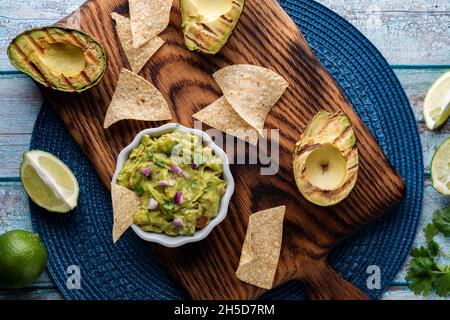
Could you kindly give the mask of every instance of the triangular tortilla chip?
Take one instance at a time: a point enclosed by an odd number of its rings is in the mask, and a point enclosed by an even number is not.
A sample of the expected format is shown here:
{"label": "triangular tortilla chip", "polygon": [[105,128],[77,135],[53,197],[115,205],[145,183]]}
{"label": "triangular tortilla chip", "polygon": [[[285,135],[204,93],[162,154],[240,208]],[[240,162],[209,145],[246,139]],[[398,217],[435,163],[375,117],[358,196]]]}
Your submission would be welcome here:
{"label": "triangular tortilla chip", "polygon": [[261,133],[264,127],[265,121],[269,112],[283,94],[289,85],[285,79],[276,73],[268,69],[253,65],[234,65],[223,68],[212,75],[221,89],[225,97],[237,113],[249,124]]}
{"label": "triangular tortilla chip", "polygon": [[113,243],[116,243],[117,241],[123,234],[133,223],[134,213],[140,208],[141,204],[139,197],[136,193],[126,188],[116,184],[111,184],[111,193],[114,215],[114,222],[112,234],[113,238]]}
{"label": "triangular tortilla chip", "polygon": [[134,49],[133,44],[130,21],[129,19],[118,14],[114,12],[111,15],[112,19],[116,22],[115,28],[125,54],[133,72],[138,74],[143,67],[148,61],[161,47],[165,42],[161,38],[157,37],[152,39],[140,47]]}
{"label": "triangular tortilla chip", "polygon": [[104,128],[107,128],[119,120],[130,119],[145,121],[155,121],[168,120],[172,119],[170,110],[166,101],[158,90],[150,83],[143,78],[126,69],[122,69],[117,83],[116,88],[104,120]]}
{"label": "triangular tortilla chip", "polygon": [[150,40],[154,38],[167,28],[170,21],[170,13],[173,1],[174,0],[129,0],[129,8],[133,41],[134,48],[138,48]]}
{"label": "triangular tortilla chip", "polygon": [[250,216],[246,237],[243,246],[239,266],[236,272],[236,276],[242,281],[263,288],[268,289],[272,288],[281,249],[284,217],[286,206],[278,207],[258,212]]}
{"label": "triangular tortilla chip", "polygon": [[259,138],[258,132],[241,118],[234,110],[223,96],[197,113],[193,115],[194,118],[208,125],[221,131],[236,137],[244,141],[247,141],[251,144],[256,145]]}

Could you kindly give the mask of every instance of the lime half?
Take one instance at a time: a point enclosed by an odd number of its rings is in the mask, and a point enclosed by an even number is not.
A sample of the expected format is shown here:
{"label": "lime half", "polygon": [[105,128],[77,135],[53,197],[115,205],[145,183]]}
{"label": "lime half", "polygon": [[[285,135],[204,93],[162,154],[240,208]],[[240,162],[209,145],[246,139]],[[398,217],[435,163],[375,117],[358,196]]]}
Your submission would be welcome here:
{"label": "lime half", "polygon": [[450,138],[448,138],[437,150],[434,155],[432,160],[431,167],[431,174],[432,178],[433,186],[437,191],[445,195],[450,195]]}
{"label": "lime half", "polygon": [[47,152],[36,150],[27,152],[24,155],[20,170],[22,183],[25,190],[33,202],[49,211],[63,213],[68,212],[77,206],[79,191],[78,183],[75,177],[71,171],[63,162],[53,155]]}
{"label": "lime half", "polygon": [[429,90],[426,96],[424,103],[424,118],[427,126],[429,130],[434,130],[438,128],[444,124],[450,115],[450,71],[440,77],[432,86]]}

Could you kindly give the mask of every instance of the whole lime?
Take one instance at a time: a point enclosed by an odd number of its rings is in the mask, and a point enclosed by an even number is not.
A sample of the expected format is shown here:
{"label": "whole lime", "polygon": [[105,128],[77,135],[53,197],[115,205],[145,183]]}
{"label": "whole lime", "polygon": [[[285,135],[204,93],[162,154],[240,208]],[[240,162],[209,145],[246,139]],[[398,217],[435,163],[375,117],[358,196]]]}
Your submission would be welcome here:
{"label": "whole lime", "polygon": [[0,235],[0,287],[15,289],[26,287],[35,281],[44,272],[47,261],[47,252],[43,244],[40,240],[39,235],[26,230],[13,230]]}

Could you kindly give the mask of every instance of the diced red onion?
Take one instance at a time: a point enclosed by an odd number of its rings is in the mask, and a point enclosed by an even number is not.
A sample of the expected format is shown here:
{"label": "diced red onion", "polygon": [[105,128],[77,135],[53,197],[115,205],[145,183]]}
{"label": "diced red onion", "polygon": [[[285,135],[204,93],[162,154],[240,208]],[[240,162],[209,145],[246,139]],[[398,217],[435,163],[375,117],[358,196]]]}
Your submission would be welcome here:
{"label": "diced red onion", "polygon": [[174,181],[172,180],[166,181],[168,180],[160,180],[158,183],[159,186],[164,187],[173,187],[174,185]]}
{"label": "diced red onion", "polygon": [[147,208],[150,210],[152,210],[156,209],[156,208],[158,205],[158,201],[157,201],[153,198],[152,197],[149,201]]}
{"label": "diced red onion", "polygon": [[196,163],[192,163],[191,166],[191,168],[195,170],[198,169],[200,165]]}
{"label": "diced red onion", "polygon": [[179,218],[177,218],[172,221],[172,225],[176,228],[182,228],[184,225],[183,220]]}
{"label": "diced red onion", "polygon": [[171,167],[171,171],[175,173],[175,174],[179,174],[182,173],[182,169],[176,165],[172,165]]}
{"label": "diced red onion", "polygon": [[148,177],[152,172],[153,171],[149,168],[142,168],[140,172],[144,175]]}
{"label": "diced red onion", "polygon": [[181,204],[183,200],[183,195],[181,191],[178,191],[175,196],[175,201],[174,199],[175,204]]}

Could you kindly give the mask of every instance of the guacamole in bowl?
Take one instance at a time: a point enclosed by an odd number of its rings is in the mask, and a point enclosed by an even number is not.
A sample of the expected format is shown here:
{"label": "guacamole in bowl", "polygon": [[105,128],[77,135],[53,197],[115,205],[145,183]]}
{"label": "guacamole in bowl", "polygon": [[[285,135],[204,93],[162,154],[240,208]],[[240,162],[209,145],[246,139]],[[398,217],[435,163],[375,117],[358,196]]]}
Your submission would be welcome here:
{"label": "guacamole in bowl", "polygon": [[116,183],[122,186],[134,191],[140,196],[141,206],[134,214],[134,224],[146,232],[166,235],[170,237],[185,236],[192,236],[198,231],[203,229],[218,215],[222,198],[227,190],[227,183],[223,177],[224,164],[222,156],[216,154],[217,149],[206,146],[201,136],[182,130],[176,130],[157,136],[148,133],[141,135],[139,143],[131,149],[116,178]]}

